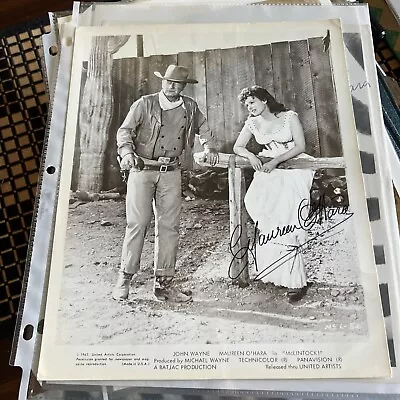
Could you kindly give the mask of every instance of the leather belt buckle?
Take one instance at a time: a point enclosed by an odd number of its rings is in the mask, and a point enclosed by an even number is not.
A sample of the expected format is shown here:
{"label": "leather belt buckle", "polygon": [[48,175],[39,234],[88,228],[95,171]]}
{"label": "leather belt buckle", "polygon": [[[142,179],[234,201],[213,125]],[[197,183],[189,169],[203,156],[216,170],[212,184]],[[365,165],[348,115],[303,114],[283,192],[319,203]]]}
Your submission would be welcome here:
{"label": "leather belt buckle", "polygon": [[163,164],[171,162],[171,157],[165,157],[159,156],[161,157],[158,157],[157,161],[163,163]]}
{"label": "leather belt buckle", "polygon": [[167,172],[168,170],[168,166],[166,165],[161,165],[159,171],[162,172]]}

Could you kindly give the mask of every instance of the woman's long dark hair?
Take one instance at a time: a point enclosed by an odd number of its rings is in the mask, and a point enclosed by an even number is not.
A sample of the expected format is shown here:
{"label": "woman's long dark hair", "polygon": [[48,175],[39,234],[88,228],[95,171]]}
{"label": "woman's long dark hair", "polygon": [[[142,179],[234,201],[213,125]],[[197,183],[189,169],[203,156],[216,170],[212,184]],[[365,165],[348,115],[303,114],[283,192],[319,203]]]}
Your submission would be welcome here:
{"label": "woman's long dark hair", "polygon": [[262,101],[266,101],[268,107],[271,113],[277,114],[283,111],[289,111],[282,103],[277,102],[275,98],[264,88],[257,85],[256,85],[242,89],[238,97],[240,101],[243,105],[248,97],[256,97]]}

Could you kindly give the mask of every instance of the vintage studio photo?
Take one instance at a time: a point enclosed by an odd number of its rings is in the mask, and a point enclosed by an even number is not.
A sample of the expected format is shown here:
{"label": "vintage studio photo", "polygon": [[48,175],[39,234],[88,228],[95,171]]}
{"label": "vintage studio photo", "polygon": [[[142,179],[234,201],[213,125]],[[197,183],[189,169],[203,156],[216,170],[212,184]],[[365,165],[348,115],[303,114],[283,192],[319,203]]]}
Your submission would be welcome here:
{"label": "vintage studio photo", "polygon": [[[327,29],[322,36],[304,35],[292,40],[247,40],[248,45],[220,45],[221,39],[188,50],[182,43],[181,51],[150,52],[151,40],[145,35],[91,36],[89,50],[81,62],[79,100],[76,105],[76,134],[68,184],[70,189],[63,257],[58,263],[63,263],[57,315],[57,343],[61,345],[99,345],[299,343],[357,342],[369,333],[352,207],[348,193],[348,179],[342,143],[344,134],[352,135],[352,131],[341,132],[329,34]],[[171,34],[165,36],[166,47],[179,48],[179,39]]]}

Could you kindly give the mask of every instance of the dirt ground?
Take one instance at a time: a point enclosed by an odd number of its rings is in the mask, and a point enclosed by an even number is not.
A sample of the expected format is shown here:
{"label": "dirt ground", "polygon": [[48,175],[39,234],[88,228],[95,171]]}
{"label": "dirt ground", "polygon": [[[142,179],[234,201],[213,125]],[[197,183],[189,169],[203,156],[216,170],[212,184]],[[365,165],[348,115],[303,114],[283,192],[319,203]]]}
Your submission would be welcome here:
{"label": "dirt ground", "polygon": [[58,342],[64,344],[102,344],[125,345],[160,343],[170,344],[241,343],[309,342],[356,341],[368,333],[362,288],[359,283],[351,219],[345,223],[341,233],[311,245],[305,254],[308,280],[311,284],[305,297],[297,304],[289,304],[285,296],[285,289],[254,281],[249,287],[242,289],[233,285],[227,275],[230,259],[228,250],[229,238],[229,215],[228,200],[196,200],[184,201],[181,223],[176,283],[193,291],[193,302],[188,304],[162,303],[152,298],[152,264],[154,240],[154,224],[150,228],[143,253],[141,270],[132,283],[128,301],[119,303],[111,299],[111,291],[117,275],[125,224],[125,202],[112,200],[71,204],[68,223],[63,282],[58,320]]}

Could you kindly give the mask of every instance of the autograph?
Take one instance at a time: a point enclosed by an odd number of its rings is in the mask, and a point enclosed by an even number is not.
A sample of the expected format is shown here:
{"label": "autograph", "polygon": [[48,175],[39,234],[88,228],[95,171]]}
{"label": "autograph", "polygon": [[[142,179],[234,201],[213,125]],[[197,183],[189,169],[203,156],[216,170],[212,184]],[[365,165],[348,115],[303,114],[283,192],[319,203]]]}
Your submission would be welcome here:
{"label": "autograph", "polygon": [[[292,259],[292,267],[296,258],[306,247],[322,238],[326,238],[328,233],[337,234],[332,232],[337,227],[345,222],[355,214],[349,211],[348,206],[333,208],[328,208],[323,195],[314,209],[310,211],[310,205],[307,199],[303,199],[299,205],[297,215],[297,224],[278,227],[266,234],[262,233],[258,233],[258,222],[256,220],[253,237],[247,240],[247,245],[237,248],[242,238],[243,233],[243,229],[240,224],[235,227],[230,238],[229,249],[232,256],[228,271],[228,276],[232,279],[237,279],[240,275],[248,266],[253,260],[257,274],[254,280],[260,280],[278,268],[283,264]],[[257,245],[262,246],[275,239],[294,232],[297,230],[310,230],[317,224],[321,225],[323,221],[331,221],[337,214],[346,216],[339,222],[318,233],[313,237],[304,243],[296,245],[291,245],[287,253],[269,265],[263,270],[259,271],[257,263]],[[235,276],[232,271],[235,260],[246,258],[248,254],[248,261],[243,267]]]}
{"label": "autograph", "polygon": [[350,85],[351,92],[357,91],[363,89],[365,87],[371,87],[371,84],[367,81],[363,81],[365,82],[360,82],[355,85]]}

